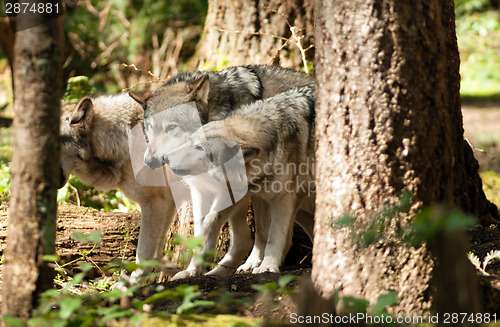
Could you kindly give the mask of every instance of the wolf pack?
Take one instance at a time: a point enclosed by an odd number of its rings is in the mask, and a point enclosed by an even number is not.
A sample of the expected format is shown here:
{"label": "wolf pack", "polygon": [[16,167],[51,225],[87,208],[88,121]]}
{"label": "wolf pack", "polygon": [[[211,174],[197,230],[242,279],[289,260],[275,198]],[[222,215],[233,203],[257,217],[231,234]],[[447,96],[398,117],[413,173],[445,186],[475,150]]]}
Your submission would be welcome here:
{"label": "wolf pack", "polygon": [[[302,72],[276,66],[249,65],[232,67],[219,71],[200,71],[181,73],[153,91],[134,91],[111,95],[87,96],[73,104],[64,104],[61,116],[61,188],[72,173],[85,183],[103,190],[119,189],[130,199],[138,203],[141,209],[141,222],[136,257],[136,263],[162,259],[166,234],[176,218],[176,184],[185,185],[193,209],[194,235],[200,237],[203,243],[200,252],[214,250],[221,228],[225,222],[229,223],[230,246],[222,260],[209,272],[193,258],[186,269],[175,274],[172,279],[180,279],[204,273],[211,275],[228,275],[236,272],[245,273],[279,272],[284,257],[291,245],[293,225],[298,223],[312,240],[314,220],[314,145],[315,95],[314,78]],[[137,173],[137,157],[149,171],[169,175],[169,180],[146,184]],[[145,145],[137,148],[131,142],[131,131],[140,129]],[[246,221],[249,202],[253,206],[255,225],[254,238]],[[140,268],[131,274],[128,282],[137,283],[146,271]]]}

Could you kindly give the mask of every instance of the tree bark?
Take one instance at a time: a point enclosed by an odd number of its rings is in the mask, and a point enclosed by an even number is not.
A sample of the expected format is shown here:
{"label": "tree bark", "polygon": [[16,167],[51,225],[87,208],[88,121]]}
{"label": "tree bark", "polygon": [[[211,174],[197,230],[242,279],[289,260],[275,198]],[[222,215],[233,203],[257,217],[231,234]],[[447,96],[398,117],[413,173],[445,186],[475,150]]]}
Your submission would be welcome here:
{"label": "tree bark", "polygon": [[[15,99],[14,109],[15,115],[14,152],[11,168],[11,182],[8,235],[5,258],[2,310],[3,314],[13,314],[27,320],[36,302],[39,293],[52,287],[53,270],[42,260],[44,254],[54,254],[56,205],[57,186],[60,178],[59,155],[59,129],[62,62],[58,42],[62,29],[61,20],[57,19],[16,33],[14,73],[16,82],[14,91]],[[22,19],[29,19],[28,15],[18,15],[18,25]]]}
{"label": "tree bark", "polygon": [[[284,1],[270,0],[263,1],[253,0],[210,0],[203,34],[198,44],[198,49],[194,59],[190,63],[191,68],[201,67],[205,69],[222,69],[230,65],[257,64],[270,64],[293,68],[302,66],[301,54],[289,26],[293,26],[297,36],[304,36],[300,41],[303,48],[307,48],[314,43],[314,0],[288,0]],[[305,60],[312,60],[314,56],[314,48],[305,52]],[[290,40],[287,44],[286,38]]]}
{"label": "tree bark", "polygon": [[[477,171],[477,164],[464,140],[459,95],[458,53],[454,25],[453,2],[432,0],[405,2],[392,0],[338,1],[318,0],[316,10],[316,57],[315,66],[317,82],[316,123],[317,152],[316,157],[316,218],[312,278],[326,297],[336,291],[369,299],[373,304],[379,296],[391,290],[397,291],[400,301],[394,312],[398,314],[421,313],[431,307],[431,280],[435,263],[433,254],[425,244],[419,247],[408,247],[397,234],[409,225],[418,210],[425,206],[440,204],[459,207],[468,212],[475,213],[484,224],[498,220],[497,208],[486,200]],[[412,196],[411,215],[397,215],[374,243],[359,248],[351,227],[335,227],[335,223],[346,214],[356,218],[354,224],[358,232],[373,222],[387,203],[397,203],[400,195],[407,190]]]}

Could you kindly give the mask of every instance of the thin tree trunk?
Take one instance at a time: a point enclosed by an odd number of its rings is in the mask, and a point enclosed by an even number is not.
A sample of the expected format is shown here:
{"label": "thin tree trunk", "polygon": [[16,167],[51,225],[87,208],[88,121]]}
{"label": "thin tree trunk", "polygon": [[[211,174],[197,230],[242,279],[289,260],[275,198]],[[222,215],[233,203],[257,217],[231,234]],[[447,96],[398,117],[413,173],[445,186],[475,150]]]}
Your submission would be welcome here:
{"label": "thin tree trunk", "polygon": [[2,17],[4,18],[0,18],[0,43],[11,68],[12,82],[12,87],[14,90],[14,70],[13,66],[14,62],[14,52],[15,32],[14,34],[15,26],[15,18]]}
{"label": "thin tree trunk", "polygon": [[[496,221],[499,212],[485,198],[477,171],[477,164],[464,144],[459,95],[458,55],[454,28],[453,1],[428,0],[410,3],[392,0],[350,1],[317,0],[316,48],[317,104],[316,136],[317,142],[316,164],[317,205],[312,278],[326,297],[340,289],[344,294],[364,297],[375,303],[379,295],[395,290],[401,300],[394,312],[400,314],[420,313],[431,307],[431,281],[435,258],[426,245],[410,248],[396,234],[410,224],[415,213],[424,206],[439,204],[457,205],[468,212],[479,213],[482,223]],[[413,203],[409,215],[398,215],[371,244],[359,247],[352,227],[337,228],[334,223],[346,214],[356,217],[355,225],[357,233],[375,220],[386,203],[395,203],[404,191],[411,192]],[[465,312],[477,310],[472,305]]]}
{"label": "thin tree trunk", "polygon": [[[214,68],[221,69],[229,65],[258,64],[272,64],[293,68],[302,66],[301,54],[292,35],[290,26],[294,27],[297,37],[303,36],[300,42],[304,50],[314,43],[314,2],[310,0],[287,0],[283,1],[273,0],[258,1],[254,0],[210,0],[206,21],[202,37],[198,44],[197,54],[190,64],[191,68],[200,67],[207,69]],[[308,61],[314,57],[314,49],[310,49],[305,54]],[[285,39],[291,39],[288,43]]]}
{"label": "thin tree trunk", "polygon": [[[27,320],[36,302],[39,293],[52,287],[53,269],[49,268],[43,260],[43,255],[54,253],[57,186],[60,178],[59,155],[59,130],[62,63],[58,37],[62,31],[61,20],[57,19],[16,33],[15,56],[15,102],[14,106],[15,116],[14,153],[11,168],[11,183],[8,232],[5,261],[2,309],[3,314],[12,314]],[[19,14],[18,23],[27,16]]]}

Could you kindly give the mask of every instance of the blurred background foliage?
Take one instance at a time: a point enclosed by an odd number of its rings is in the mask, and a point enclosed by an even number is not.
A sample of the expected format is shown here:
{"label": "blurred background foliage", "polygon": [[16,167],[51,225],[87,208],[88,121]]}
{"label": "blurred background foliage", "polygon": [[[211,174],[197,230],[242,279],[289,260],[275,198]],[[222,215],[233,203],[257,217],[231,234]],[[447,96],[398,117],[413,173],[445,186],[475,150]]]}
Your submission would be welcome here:
{"label": "blurred background foliage", "polygon": [[[201,33],[208,6],[207,0],[175,0],[161,1],[147,0],[143,1],[131,0],[100,0],[96,1],[81,1],[73,8],[69,8],[65,23],[65,30],[67,37],[67,56],[65,71],[67,77],[81,75],[90,76],[99,90],[111,93],[155,80],[148,72],[152,73],[161,80],[165,80],[170,76],[177,74],[187,60],[195,53],[196,45]],[[129,65],[135,65],[140,71]]]}
{"label": "blurred background foliage", "polygon": [[461,60],[461,65],[460,69],[462,78],[461,93],[464,98],[491,98],[500,99],[500,0],[455,0],[456,12],[456,24],[458,41]]}
{"label": "blurred background foliage", "polygon": [[[208,0],[169,0],[165,1],[143,0],[81,0],[73,7],[68,7],[64,23],[66,35],[64,73],[67,84],[63,96],[66,101],[73,102],[86,95],[100,92],[113,93],[133,87],[154,88],[170,77],[192,67],[187,67],[190,59],[196,56],[196,47],[201,35],[208,8]],[[462,79],[461,93],[464,100],[500,100],[500,0],[455,0],[457,34],[461,60],[460,68]],[[79,202],[103,210],[128,210],[138,208],[116,191],[103,193],[83,184],[73,176],[69,184],[59,192],[59,201]],[[0,200],[8,200],[9,174],[9,165],[12,154],[13,129],[1,127],[0,132]],[[13,117],[10,67],[4,51],[0,46],[0,117]],[[500,178],[495,174],[495,186]],[[495,147],[499,144],[494,139]]]}

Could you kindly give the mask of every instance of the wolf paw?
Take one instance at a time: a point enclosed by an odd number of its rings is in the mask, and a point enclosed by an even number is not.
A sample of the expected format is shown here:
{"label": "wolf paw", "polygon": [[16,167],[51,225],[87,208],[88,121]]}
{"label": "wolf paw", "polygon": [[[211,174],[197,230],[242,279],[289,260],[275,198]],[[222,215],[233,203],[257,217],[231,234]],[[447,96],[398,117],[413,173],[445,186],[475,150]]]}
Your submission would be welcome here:
{"label": "wolf paw", "polygon": [[262,261],[263,260],[261,260],[257,258],[251,258],[249,257],[246,262],[239,267],[237,268],[236,273],[245,273],[252,272],[255,268],[259,267]]}
{"label": "wolf paw", "polygon": [[172,277],[172,281],[177,280],[183,279],[197,275],[197,274],[196,270],[185,270],[177,273]]}
{"label": "wolf paw", "polygon": [[262,266],[262,265],[258,267],[253,269],[252,272],[254,274],[256,274],[268,272],[280,272],[279,267],[273,266]]}
{"label": "wolf paw", "polygon": [[276,259],[275,261],[273,258],[264,258],[264,259],[260,265],[252,270],[253,275],[254,274],[268,272],[279,272],[279,264]]}
{"label": "wolf paw", "polygon": [[225,276],[229,275],[233,273],[235,269],[233,268],[228,267],[220,265],[219,265],[207,273],[206,274],[206,275],[219,276]]}

